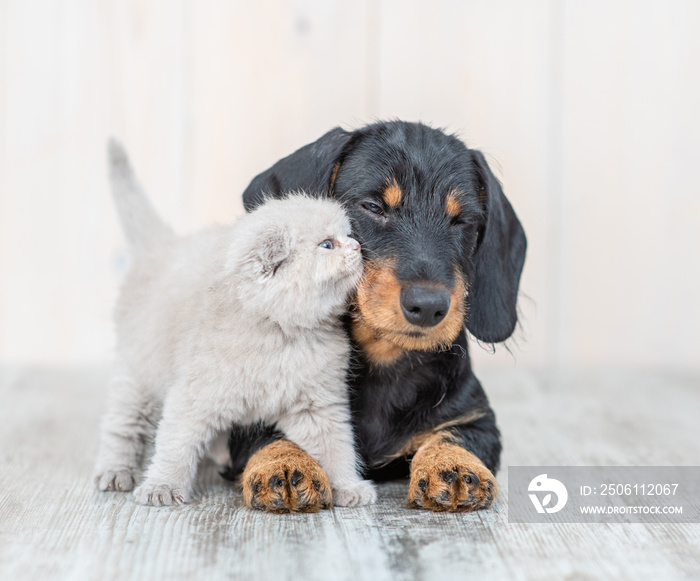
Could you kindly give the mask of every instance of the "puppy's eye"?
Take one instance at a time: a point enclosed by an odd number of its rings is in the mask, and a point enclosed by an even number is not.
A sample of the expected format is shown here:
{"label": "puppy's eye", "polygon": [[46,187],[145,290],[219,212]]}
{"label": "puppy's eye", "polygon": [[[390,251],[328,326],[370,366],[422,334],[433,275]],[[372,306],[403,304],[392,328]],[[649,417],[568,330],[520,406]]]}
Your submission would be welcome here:
{"label": "puppy's eye", "polygon": [[371,212],[377,215],[383,215],[384,213],[383,208],[377,204],[376,204],[372,202],[363,202],[362,207]]}
{"label": "puppy's eye", "polygon": [[334,241],[331,239],[326,239],[319,244],[319,247],[326,249],[332,250],[334,247]]}

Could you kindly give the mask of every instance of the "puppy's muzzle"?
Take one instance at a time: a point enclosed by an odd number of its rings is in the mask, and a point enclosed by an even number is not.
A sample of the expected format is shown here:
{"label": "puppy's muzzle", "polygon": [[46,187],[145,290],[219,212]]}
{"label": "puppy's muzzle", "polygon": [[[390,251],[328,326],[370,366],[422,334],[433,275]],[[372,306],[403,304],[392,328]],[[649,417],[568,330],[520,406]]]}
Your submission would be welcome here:
{"label": "puppy's muzzle", "polygon": [[405,318],[410,324],[422,327],[431,327],[435,326],[443,320],[449,311],[450,303],[450,294],[446,289],[416,285],[413,285],[402,288],[400,300],[401,308]]}

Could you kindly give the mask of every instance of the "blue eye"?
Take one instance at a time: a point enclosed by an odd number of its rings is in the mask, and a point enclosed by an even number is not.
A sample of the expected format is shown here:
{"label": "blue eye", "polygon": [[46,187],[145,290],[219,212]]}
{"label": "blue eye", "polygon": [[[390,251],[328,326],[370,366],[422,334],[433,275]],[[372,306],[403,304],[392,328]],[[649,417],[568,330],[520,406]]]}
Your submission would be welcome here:
{"label": "blue eye", "polygon": [[334,241],[330,239],[325,240],[319,244],[320,247],[331,250],[334,248]]}

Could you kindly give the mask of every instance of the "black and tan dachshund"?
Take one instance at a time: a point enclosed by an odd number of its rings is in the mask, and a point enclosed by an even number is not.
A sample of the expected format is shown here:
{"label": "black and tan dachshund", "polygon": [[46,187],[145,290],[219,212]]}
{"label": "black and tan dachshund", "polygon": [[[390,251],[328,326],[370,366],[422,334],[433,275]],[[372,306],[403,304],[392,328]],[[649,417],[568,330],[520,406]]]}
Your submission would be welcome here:
{"label": "black and tan dachshund", "polygon": [[[456,137],[422,124],[394,121],[376,123],[350,132],[337,128],[280,161],[254,179],[242,196],[246,210],[252,209],[267,196],[298,190],[335,198],[345,205],[365,259],[365,275],[346,321],[356,352],[349,379],[353,416],[358,448],[365,463],[367,476],[378,480],[410,474],[408,505],[438,511],[468,511],[489,507],[497,496],[496,473],[501,451],[500,435],[488,400],[472,369],[468,353],[468,334],[487,344],[509,339],[516,325],[518,287],[526,251],[526,240],[521,224],[480,151],[469,149]],[[315,511],[324,505],[326,480],[315,461],[269,426],[235,427],[230,438],[232,465],[225,476],[241,478],[247,504],[273,511]]]}

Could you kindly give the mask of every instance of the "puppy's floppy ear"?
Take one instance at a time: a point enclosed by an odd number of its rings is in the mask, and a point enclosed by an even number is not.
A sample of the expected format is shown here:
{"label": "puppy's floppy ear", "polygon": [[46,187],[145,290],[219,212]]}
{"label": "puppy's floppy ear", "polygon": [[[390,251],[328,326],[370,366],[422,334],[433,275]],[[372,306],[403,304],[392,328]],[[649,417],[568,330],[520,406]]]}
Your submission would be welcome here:
{"label": "puppy's floppy ear", "polygon": [[285,226],[276,224],[266,227],[256,236],[246,261],[258,280],[262,282],[268,280],[274,276],[280,266],[290,255],[293,241],[291,234]]}
{"label": "puppy's floppy ear", "polygon": [[478,176],[480,190],[479,194],[486,213],[486,219],[473,257],[474,263],[473,279],[470,286],[468,299],[470,307],[467,328],[477,339],[490,343],[503,341],[511,335],[517,322],[516,304],[520,277],[524,263],[527,243],[523,229],[514,211],[503,193],[501,186],[490,169],[482,153],[475,150],[469,150]]}
{"label": "puppy's floppy ear", "polygon": [[286,192],[303,190],[312,195],[324,195],[331,189],[338,170],[339,159],[344,148],[350,141],[353,134],[337,127],[328,132],[316,141],[301,148],[287,157],[283,158],[271,167],[254,178],[243,194],[243,201],[246,211],[250,211],[263,202],[266,196],[278,198]]}

